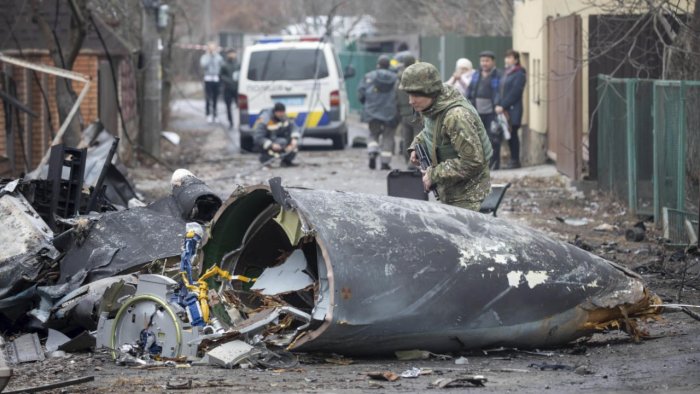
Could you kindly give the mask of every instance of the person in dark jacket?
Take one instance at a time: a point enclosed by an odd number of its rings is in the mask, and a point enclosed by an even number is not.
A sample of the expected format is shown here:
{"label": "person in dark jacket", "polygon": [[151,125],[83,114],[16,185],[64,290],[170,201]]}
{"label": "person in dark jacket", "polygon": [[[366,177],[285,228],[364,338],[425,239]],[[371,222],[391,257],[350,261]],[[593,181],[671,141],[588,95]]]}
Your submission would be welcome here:
{"label": "person in dark jacket", "polygon": [[[397,88],[397,100],[398,110],[400,117],[400,125],[404,146],[406,162],[410,170],[415,168],[410,161],[410,156],[406,149],[423,128],[423,120],[421,114],[413,110],[409,102],[409,93]],[[415,63],[415,57],[412,55],[406,55],[402,57],[400,65],[397,69],[397,74],[399,81],[405,69]]]}
{"label": "person in dark jacket", "polygon": [[480,69],[472,75],[472,79],[467,90],[467,98],[476,109],[483,124],[489,136],[494,153],[489,164],[491,169],[498,169],[500,165],[500,160],[496,152],[500,152],[500,147],[502,135],[491,124],[495,122],[496,116],[495,108],[499,100],[499,88],[501,75],[499,71],[496,67],[495,58],[495,54],[491,51],[484,51],[480,53]]}
{"label": "person in dark jacket", "polygon": [[237,54],[235,50],[231,50],[227,52],[225,61],[220,72],[220,79],[223,84],[223,95],[227,113],[227,117],[229,124],[229,128],[233,129],[234,125],[231,106],[234,101],[237,105],[238,83],[240,66],[237,61]]}
{"label": "person in dark jacket", "polygon": [[283,167],[295,166],[292,162],[295,157],[298,150],[298,139],[301,137],[297,126],[294,121],[287,118],[285,104],[277,102],[272,109],[262,111],[255,125],[254,138],[254,142],[260,149],[261,153],[259,159],[261,163],[265,163],[276,157],[282,157],[280,165]]}
{"label": "person in dark jacket", "polygon": [[396,73],[390,70],[390,60],[388,56],[383,55],[378,58],[377,69],[366,74],[358,89],[358,100],[363,104],[362,121],[369,123],[370,138],[368,143],[369,169],[376,169],[376,157],[381,155],[381,170],[391,170],[390,164],[394,149],[394,137],[398,121],[397,96],[396,86],[398,79]]}
{"label": "person in dark jacket", "polygon": [[[518,168],[521,166],[520,161],[520,143],[518,135],[518,131],[521,125],[523,110],[522,96],[526,82],[526,71],[520,64],[520,57],[519,52],[512,50],[506,51],[505,58],[505,70],[504,75],[501,81],[499,99],[495,108],[497,114],[506,112],[511,128],[511,137],[508,141],[510,150],[510,161],[506,168]],[[499,155],[501,152],[494,150],[494,155]]]}

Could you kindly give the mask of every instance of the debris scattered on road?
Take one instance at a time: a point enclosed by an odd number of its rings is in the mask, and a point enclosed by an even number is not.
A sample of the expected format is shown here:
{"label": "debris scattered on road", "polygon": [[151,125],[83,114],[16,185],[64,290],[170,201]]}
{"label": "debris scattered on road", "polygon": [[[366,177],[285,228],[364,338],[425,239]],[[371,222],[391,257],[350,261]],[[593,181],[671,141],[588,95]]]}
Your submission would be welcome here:
{"label": "debris scattered on road", "polygon": [[394,372],[388,371],[377,371],[373,372],[370,372],[366,375],[372,379],[388,381],[393,382],[400,379],[399,375],[395,374]]}
{"label": "debris scattered on road", "polygon": [[416,378],[422,375],[423,374],[427,374],[420,368],[418,368],[414,367],[410,369],[403,372],[399,375],[403,378]]}
{"label": "debris scattered on road", "polygon": [[642,242],[645,238],[646,228],[643,222],[639,222],[625,232],[625,237],[627,241],[634,242]]}
{"label": "debris scattered on road", "polygon": [[400,351],[395,351],[395,354],[398,360],[402,361],[425,360],[432,358],[443,360],[448,360],[453,358],[449,355],[438,354],[423,350],[402,350]]}
{"label": "debris scattered on road", "polygon": [[[399,360],[451,359],[445,353],[487,347],[494,343],[531,348],[563,344],[593,332],[620,326],[636,336],[644,335],[632,322],[635,317],[655,315],[658,298],[646,290],[638,275],[580,249],[503,220],[448,206],[396,200],[388,197],[282,187],[280,178],[270,180],[270,184],[237,189],[225,203],[191,172],[181,169],[172,174],[172,195],[142,207],[104,211],[105,199],[97,211],[76,214],[55,221],[61,233],[54,233],[25,197],[22,182],[6,183],[0,200],[9,208],[3,219],[21,223],[33,244],[6,256],[0,263],[19,256],[35,263],[35,270],[22,277],[22,284],[8,283],[5,300],[0,297],[0,312],[26,325],[22,307],[38,305],[31,313],[33,326],[51,329],[46,345],[48,354],[94,347],[108,349],[117,363],[140,368],[169,368],[193,364],[232,368],[255,367],[287,371],[299,363],[294,351],[337,353],[344,356],[324,356],[325,362],[346,366],[354,361],[345,356],[395,354]],[[486,382],[477,378],[459,378],[437,384],[444,387]],[[372,377],[394,382],[400,375],[380,370]],[[412,379],[430,372],[415,367],[400,374]],[[455,365],[469,365],[466,356],[455,359]],[[552,356],[536,350],[528,354]],[[441,292],[430,290],[440,282]],[[40,357],[44,354],[36,337]],[[468,224],[455,228],[455,222]]]}
{"label": "debris scattered on road", "polygon": [[31,333],[22,335],[10,342],[8,346],[8,352],[9,360],[14,364],[38,361],[43,361],[45,357],[38,335],[35,333]]}
{"label": "debris scattered on road", "polygon": [[561,364],[540,363],[542,364],[535,363],[533,363],[528,366],[531,368],[536,368],[542,371],[546,370],[550,370],[557,371],[562,370],[571,371],[575,369],[575,367],[567,365]]}
{"label": "debris scattered on road", "polygon": [[53,329],[48,329],[48,336],[45,345],[46,351],[49,353],[56,351],[63,345],[70,341],[69,337],[58,331]]}
{"label": "debris scattered on road", "polygon": [[15,390],[2,392],[5,394],[12,394],[29,393],[52,390],[84,383],[91,382],[95,380],[95,376],[87,376],[74,379],[71,379],[49,384],[38,386],[23,388]]}
{"label": "debris scattered on road", "polygon": [[252,353],[254,347],[241,340],[236,340],[224,344],[215,348],[207,353],[210,364],[220,366],[226,368],[232,368],[244,361],[248,360]]}
{"label": "debris scattered on road", "polygon": [[604,224],[599,225],[594,228],[594,231],[605,232],[609,232],[615,230],[615,228],[614,226],[607,223],[602,223]]}
{"label": "debris scattered on road", "polygon": [[584,226],[590,223],[590,220],[586,218],[566,218],[557,216],[555,219],[561,222],[571,226]]}
{"label": "debris scattered on road", "polygon": [[446,388],[469,387],[484,387],[486,382],[489,380],[482,375],[472,375],[468,376],[454,378],[441,378],[436,380],[432,382],[432,386],[439,388]]}

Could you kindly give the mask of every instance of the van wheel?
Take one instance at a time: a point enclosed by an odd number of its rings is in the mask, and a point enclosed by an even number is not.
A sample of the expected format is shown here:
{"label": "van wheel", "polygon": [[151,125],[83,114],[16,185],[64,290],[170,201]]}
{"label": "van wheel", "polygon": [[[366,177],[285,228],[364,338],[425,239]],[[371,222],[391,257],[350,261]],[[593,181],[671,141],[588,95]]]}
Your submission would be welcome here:
{"label": "van wheel", "polygon": [[341,150],[345,149],[346,145],[347,145],[348,139],[347,133],[344,133],[344,134],[336,136],[332,138],[333,143],[332,147],[337,150]]}

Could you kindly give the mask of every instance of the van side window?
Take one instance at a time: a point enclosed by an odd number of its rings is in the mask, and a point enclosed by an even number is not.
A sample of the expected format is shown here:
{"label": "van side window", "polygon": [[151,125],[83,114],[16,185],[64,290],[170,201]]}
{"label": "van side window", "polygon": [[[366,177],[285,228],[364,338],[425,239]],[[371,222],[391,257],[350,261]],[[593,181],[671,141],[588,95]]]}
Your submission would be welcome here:
{"label": "van side window", "polygon": [[251,53],[248,71],[248,79],[255,81],[298,80],[305,80],[317,78],[324,78],[329,76],[326,62],[324,54],[321,48],[316,49],[287,49],[264,51],[257,51]]}

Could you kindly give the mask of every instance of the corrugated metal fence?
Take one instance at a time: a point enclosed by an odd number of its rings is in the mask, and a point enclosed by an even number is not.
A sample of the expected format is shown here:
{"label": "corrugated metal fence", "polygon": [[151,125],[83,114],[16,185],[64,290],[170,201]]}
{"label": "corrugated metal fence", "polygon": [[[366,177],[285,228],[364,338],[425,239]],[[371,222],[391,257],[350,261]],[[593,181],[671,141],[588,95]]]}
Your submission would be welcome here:
{"label": "corrugated metal fence", "polygon": [[475,69],[479,68],[479,53],[485,50],[490,50],[494,52],[496,56],[496,63],[499,68],[503,68],[503,60],[505,51],[512,48],[512,37],[479,37],[448,35],[443,36],[420,37],[420,60],[434,64],[440,70],[444,80],[447,80],[453,73],[457,59],[462,58],[467,58],[472,62]]}
{"label": "corrugated metal fence", "polygon": [[697,213],[700,199],[700,167],[698,163],[700,152],[700,81],[680,81],[629,79],[618,79],[599,75],[597,89],[599,98],[597,107],[598,131],[598,178],[600,188],[627,202],[632,212],[642,214],[653,214],[656,222],[660,223],[663,207]]}

